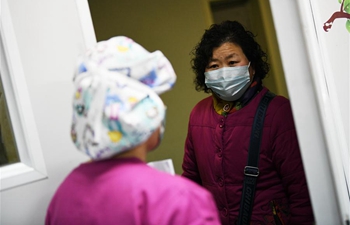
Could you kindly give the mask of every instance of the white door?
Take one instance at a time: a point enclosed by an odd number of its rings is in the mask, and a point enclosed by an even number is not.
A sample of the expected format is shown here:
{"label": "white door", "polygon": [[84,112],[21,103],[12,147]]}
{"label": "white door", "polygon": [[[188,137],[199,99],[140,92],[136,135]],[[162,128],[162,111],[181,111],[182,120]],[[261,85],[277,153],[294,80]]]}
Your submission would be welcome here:
{"label": "white door", "polygon": [[290,0],[286,1],[270,0],[271,8],[284,70],[292,106],[302,156],[315,217],[317,225],[340,224],[349,224],[350,212],[350,201],[349,182],[350,166],[349,129],[349,85],[350,69],[349,65],[350,55],[349,0],[331,0],[327,1],[311,0]]}
{"label": "white door", "polygon": [[[85,50],[87,46],[93,45],[96,41],[87,1],[83,0],[73,1],[69,0],[51,1],[0,0],[0,33],[1,85],[0,96],[1,100],[0,109],[0,149],[1,153],[0,182],[0,224],[7,225],[12,224],[16,225],[31,224],[35,225],[44,224],[46,210],[53,193],[69,171],[87,158],[76,150],[70,139],[71,103],[73,89],[72,80],[76,56]],[[7,157],[5,151],[7,147],[8,152]]]}

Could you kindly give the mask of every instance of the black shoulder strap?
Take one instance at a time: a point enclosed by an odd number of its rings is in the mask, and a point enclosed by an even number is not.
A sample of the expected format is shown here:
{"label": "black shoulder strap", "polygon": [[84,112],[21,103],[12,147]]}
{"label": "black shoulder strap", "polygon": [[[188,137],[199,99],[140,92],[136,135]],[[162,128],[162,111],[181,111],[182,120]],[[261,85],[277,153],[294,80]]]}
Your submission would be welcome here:
{"label": "black shoulder strap", "polygon": [[259,170],[258,166],[260,150],[261,139],[264,122],[265,114],[269,104],[272,99],[275,95],[271,92],[267,92],[263,97],[260,102],[255,115],[251,133],[249,150],[248,153],[248,161],[247,165],[244,170],[244,179],[243,188],[240,206],[240,210],[238,220],[238,225],[249,225],[254,201],[255,193],[256,181],[259,174]]}

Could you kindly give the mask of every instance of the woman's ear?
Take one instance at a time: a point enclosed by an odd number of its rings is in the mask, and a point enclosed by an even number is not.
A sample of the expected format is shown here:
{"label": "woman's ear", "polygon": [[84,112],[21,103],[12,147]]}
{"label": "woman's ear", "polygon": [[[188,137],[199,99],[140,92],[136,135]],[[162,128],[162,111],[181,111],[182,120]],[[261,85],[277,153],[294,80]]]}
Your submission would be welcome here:
{"label": "woman's ear", "polygon": [[147,150],[149,152],[153,150],[158,147],[161,141],[160,138],[160,127],[158,127],[149,138],[146,142]]}
{"label": "woman's ear", "polygon": [[251,64],[249,68],[250,80],[252,81],[255,75],[255,72],[254,65]]}

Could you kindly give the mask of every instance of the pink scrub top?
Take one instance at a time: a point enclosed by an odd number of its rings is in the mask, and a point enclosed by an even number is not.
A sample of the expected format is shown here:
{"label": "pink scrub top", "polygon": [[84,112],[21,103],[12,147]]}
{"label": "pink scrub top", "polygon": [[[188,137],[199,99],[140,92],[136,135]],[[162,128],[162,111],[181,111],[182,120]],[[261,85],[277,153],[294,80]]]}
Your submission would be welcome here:
{"label": "pink scrub top", "polygon": [[46,219],[46,225],[53,224],[75,225],[80,224],[97,224],[106,225],[110,224],[133,225],[204,225],[208,224],[213,225],[218,225],[220,224],[217,210],[212,195],[206,190],[193,182],[179,176],[173,176],[154,169],[138,159],[134,158],[124,158],[122,159],[112,159],[82,164],[71,172],[57,190],[48,208]]}

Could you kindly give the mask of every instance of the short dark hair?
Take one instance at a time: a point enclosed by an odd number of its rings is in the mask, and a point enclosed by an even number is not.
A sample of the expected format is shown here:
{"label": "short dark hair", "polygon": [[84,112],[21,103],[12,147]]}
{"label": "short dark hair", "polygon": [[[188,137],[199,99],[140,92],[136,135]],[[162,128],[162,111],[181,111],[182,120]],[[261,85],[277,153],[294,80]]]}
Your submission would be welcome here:
{"label": "short dark hair", "polygon": [[267,62],[267,54],[262,50],[260,46],[255,40],[255,35],[251,32],[247,30],[237,21],[228,21],[228,20],[218,24],[214,24],[210,26],[210,28],[205,31],[200,41],[191,52],[192,56],[191,64],[193,72],[195,73],[195,78],[194,80],[196,91],[203,91],[209,94],[210,90],[205,84],[205,78],[204,73],[211,57],[212,57],[213,49],[219,47],[223,44],[229,42],[238,45],[242,48],[243,52],[251,63],[251,65],[255,70],[255,76],[259,76],[263,80],[269,71],[269,65]]}

